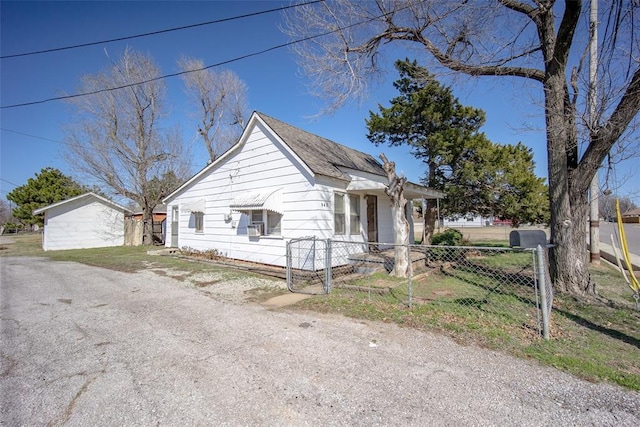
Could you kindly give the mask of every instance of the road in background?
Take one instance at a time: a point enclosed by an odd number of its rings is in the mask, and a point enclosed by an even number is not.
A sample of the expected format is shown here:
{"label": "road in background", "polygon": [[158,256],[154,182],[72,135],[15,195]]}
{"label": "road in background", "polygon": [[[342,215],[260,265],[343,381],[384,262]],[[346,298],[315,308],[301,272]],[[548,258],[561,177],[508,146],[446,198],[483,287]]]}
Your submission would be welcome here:
{"label": "road in background", "polygon": [[[625,223],[624,227],[628,248],[630,253],[635,255],[640,256],[640,224],[635,224]],[[615,223],[600,221],[600,241],[609,245],[611,245],[611,235],[614,235],[615,242],[617,247],[620,247],[618,239],[617,223]]]}

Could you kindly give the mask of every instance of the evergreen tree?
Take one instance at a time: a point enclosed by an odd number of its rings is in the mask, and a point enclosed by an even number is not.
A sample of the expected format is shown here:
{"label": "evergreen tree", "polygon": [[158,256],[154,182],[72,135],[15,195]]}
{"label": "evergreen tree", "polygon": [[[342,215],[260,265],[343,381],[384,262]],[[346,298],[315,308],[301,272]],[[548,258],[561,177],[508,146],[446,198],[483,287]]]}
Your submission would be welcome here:
{"label": "evergreen tree", "polygon": [[[484,111],[463,105],[454,97],[450,88],[442,86],[429,72],[414,61],[400,60],[395,63],[401,77],[393,85],[401,94],[392,99],[389,107],[379,106],[380,113],[371,112],[367,124],[369,131],[368,138],[377,145],[385,143],[394,146],[407,144],[411,147],[413,155],[424,162],[427,168],[423,181],[427,186],[445,192],[447,196],[441,205],[443,214],[455,216],[474,214],[511,220],[515,225],[525,222],[547,222],[549,206],[546,186],[543,179],[535,176],[533,156],[530,150],[522,144],[512,145],[502,145],[491,142],[480,130],[485,120]],[[435,227],[436,215],[435,206],[429,205],[424,215],[425,226],[424,241],[429,241]]]}
{"label": "evergreen tree", "polygon": [[35,178],[29,178],[26,184],[16,188],[7,195],[7,199],[14,203],[16,206],[13,210],[13,216],[24,224],[33,225],[43,225],[43,215],[33,215],[33,210],[59,202],[84,193],[90,190],[76,182],[70,177],[65,175],[57,169],[48,167],[35,174]]}

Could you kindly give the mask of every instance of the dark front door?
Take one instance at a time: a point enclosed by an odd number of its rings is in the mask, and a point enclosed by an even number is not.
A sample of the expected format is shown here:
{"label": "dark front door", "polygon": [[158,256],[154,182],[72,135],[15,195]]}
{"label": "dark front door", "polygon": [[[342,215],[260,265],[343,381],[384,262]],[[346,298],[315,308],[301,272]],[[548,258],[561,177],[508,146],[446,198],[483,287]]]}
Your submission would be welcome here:
{"label": "dark front door", "polygon": [[367,195],[366,198],[367,214],[367,224],[368,242],[377,242],[378,240],[377,210],[377,196]]}

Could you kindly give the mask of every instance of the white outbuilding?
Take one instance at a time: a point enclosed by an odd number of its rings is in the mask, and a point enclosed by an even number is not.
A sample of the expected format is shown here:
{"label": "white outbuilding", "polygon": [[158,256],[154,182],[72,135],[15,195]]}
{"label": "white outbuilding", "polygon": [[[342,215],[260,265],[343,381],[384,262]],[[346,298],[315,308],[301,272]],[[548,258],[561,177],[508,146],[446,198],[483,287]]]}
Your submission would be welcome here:
{"label": "white outbuilding", "polygon": [[34,215],[44,213],[43,250],[59,250],[122,246],[124,242],[125,227],[124,222],[127,209],[105,198],[94,193],[86,193],[33,211]]}

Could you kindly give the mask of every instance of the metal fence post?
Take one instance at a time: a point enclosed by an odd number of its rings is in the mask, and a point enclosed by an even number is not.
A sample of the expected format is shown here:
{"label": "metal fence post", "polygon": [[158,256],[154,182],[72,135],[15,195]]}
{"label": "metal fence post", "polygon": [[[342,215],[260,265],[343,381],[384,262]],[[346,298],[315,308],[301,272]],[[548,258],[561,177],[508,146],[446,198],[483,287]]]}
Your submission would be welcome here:
{"label": "metal fence post", "polygon": [[292,280],[291,273],[292,275],[291,268],[292,260],[291,245],[291,241],[287,241],[286,244],[286,279],[287,287],[291,292],[292,290]]}
{"label": "metal fence post", "polygon": [[547,295],[545,271],[546,268],[545,263],[544,250],[540,244],[536,247],[538,266],[537,271],[540,293],[543,329],[543,336],[545,340],[549,340],[549,314],[547,304]]}
{"label": "metal fence post", "polygon": [[412,273],[413,269],[411,253],[411,249],[410,245],[406,245],[406,251],[408,259],[408,307],[412,309]]}
{"label": "metal fence post", "polygon": [[316,240],[316,236],[313,236],[312,246],[311,251],[312,255],[311,260],[312,260],[312,264],[311,268],[313,272],[314,271],[316,270],[316,262],[317,252],[316,254],[317,247]]}
{"label": "metal fence post", "polygon": [[325,291],[328,295],[331,291],[332,269],[332,243],[331,239],[326,239],[325,270]]}

